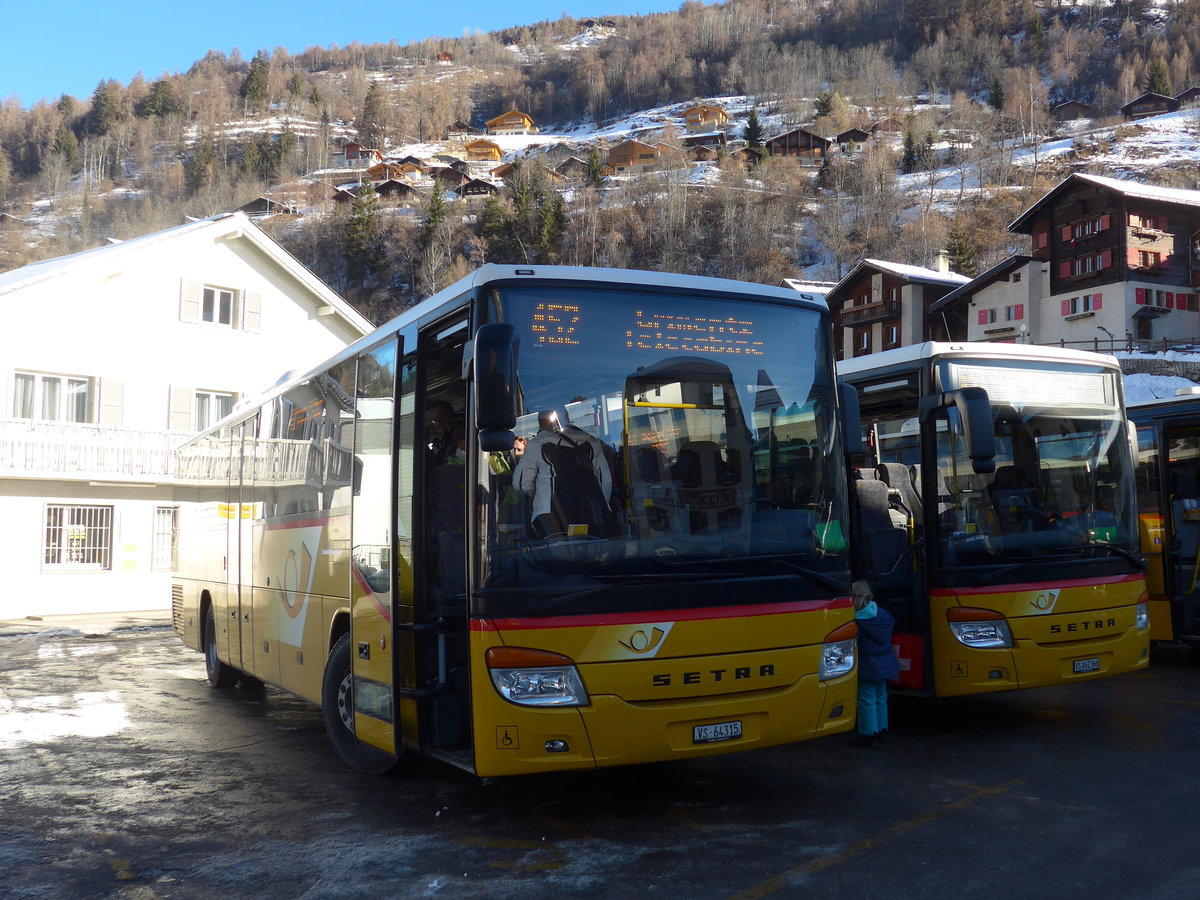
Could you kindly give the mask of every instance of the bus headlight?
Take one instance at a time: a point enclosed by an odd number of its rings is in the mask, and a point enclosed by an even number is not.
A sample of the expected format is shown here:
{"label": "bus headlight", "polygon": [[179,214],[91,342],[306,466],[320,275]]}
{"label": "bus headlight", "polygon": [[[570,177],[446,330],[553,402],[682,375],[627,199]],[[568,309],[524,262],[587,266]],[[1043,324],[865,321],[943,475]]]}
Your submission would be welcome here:
{"label": "bus headlight", "polygon": [[823,642],[819,666],[819,680],[825,681],[848,674],[854,669],[856,659],[857,637],[857,626],[853,623],[849,623],[828,634]]}
{"label": "bus headlight", "polygon": [[1148,603],[1140,602],[1135,605],[1135,623],[1137,631],[1143,631],[1149,627],[1149,616]]}
{"label": "bus headlight", "polygon": [[963,645],[974,648],[1010,648],[1014,645],[1011,632],[1007,623],[1000,613],[990,610],[963,608],[952,608],[947,611],[948,623],[955,638]]}
{"label": "bus headlight", "polygon": [[493,684],[499,694],[508,701],[518,705],[544,707],[586,706],[589,700],[577,668],[571,659],[565,656],[547,651],[509,647],[492,647],[486,653],[486,661]]}

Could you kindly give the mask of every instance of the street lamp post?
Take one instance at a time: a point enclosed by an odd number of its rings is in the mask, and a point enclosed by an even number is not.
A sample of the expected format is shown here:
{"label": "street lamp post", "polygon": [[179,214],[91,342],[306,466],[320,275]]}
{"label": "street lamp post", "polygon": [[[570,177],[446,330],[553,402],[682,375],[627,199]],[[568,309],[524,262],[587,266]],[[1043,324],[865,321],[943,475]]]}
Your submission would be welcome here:
{"label": "street lamp post", "polygon": [[1099,325],[1096,327],[1103,332],[1109,337],[1110,343],[1110,354],[1114,352],[1114,346],[1115,336],[1110,330],[1103,326]]}

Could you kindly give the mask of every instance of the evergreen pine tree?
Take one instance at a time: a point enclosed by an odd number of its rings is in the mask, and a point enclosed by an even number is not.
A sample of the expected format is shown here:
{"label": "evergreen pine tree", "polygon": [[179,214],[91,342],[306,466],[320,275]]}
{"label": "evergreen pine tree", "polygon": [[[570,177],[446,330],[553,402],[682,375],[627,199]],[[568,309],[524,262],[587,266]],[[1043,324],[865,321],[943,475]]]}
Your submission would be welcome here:
{"label": "evergreen pine tree", "polygon": [[1040,59],[1044,53],[1046,48],[1047,36],[1045,25],[1041,17],[1035,10],[1029,31],[1029,37],[1030,45],[1033,51],[1035,59]]}
{"label": "evergreen pine tree", "polygon": [[242,171],[248,177],[257,180],[264,180],[267,163],[263,158],[260,141],[256,139],[247,143],[242,154]]}
{"label": "evergreen pine tree", "polygon": [[971,240],[968,230],[960,219],[955,219],[948,230],[946,252],[948,256],[951,271],[972,278],[976,277],[979,273],[979,262],[978,249]]}
{"label": "evergreen pine tree", "polygon": [[834,94],[829,91],[819,91],[815,101],[815,117],[819,118],[831,114],[834,106]]}
{"label": "evergreen pine tree", "polygon": [[104,135],[124,117],[122,109],[122,89],[117,81],[109,79],[100,81],[92,96],[90,108],[84,119],[84,129],[86,133],[99,136]]}
{"label": "evergreen pine tree", "polygon": [[1002,84],[999,75],[993,77],[988,99],[989,106],[998,111],[1002,111],[1004,106],[1005,98]]}
{"label": "evergreen pine tree", "polygon": [[746,124],[743,130],[743,138],[749,148],[757,152],[761,149],[763,133],[756,107],[752,107],[747,116]]}
{"label": "evergreen pine tree", "polygon": [[440,182],[435,180],[434,186],[425,209],[425,220],[422,231],[420,243],[421,249],[424,250],[429,247],[438,227],[446,219],[446,211]]}
{"label": "evergreen pine tree", "polygon": [[184,163],[184,172],[186,185],[190,194],[194,194],[214,183],[216,176],[216,158],[211,137],[205,133],[198,141],[191,154]]}
{"label": "evergreen pine tree", "polygon": [[1151,61],[1147,73],[1144,90],[1149,93],[1155,93],[1167,96],[1173,96],[1169,70],[1165,62],[1162,58],[1157,57]]}
{"label": "evergreen pine tree", "polygon": [[147,95],[136,104],[134,112],[140,118],[146,118],[155,117],[160,118],[182,111],[182,105],[179,101],[170,82],[165,79],[160,79],[153,82]]}
{"label": "evergreen pine tree", "polygon": [[372,81],[365,96],[362,110],[356,122],[356,130],[358,139],[364,146],[383,150],[386,146],[386,137],[389,131],[389,118],[384,90],[378,81]]}
{"label": "evergreen pine tree", "polygon": [[64,122],[59,125],[55,137],[53,148],[56,152],[61,153],[69,171],[74,172],[79,168],[79,144],[75,134]]}
{"label": "evergreen pine tree", "polygon": [[508,236],[511,223],[498,194],[491,194],[485,203],[484,210],[477,221],[476,234],[486,242],[486,258],[488,262],[501,263],[511,262],[510,247]]}
{"label": "evergreen pine tree", "polygon": [[239,89],[239,96],[243,99],[244,111],[248,114],[265,112],[269,102],[269,54],[264,50],[260,50],[255,55],[250,64],[249,72],[243,81]]}
{"label": "evergreen pine tree", "polygon": [[910,174],[916,171],[918,150],[913,121],[909,120],[906,124],[903,139],[903,148],[900,166],[902,174]]}
{"label": "evergreen pine tree", "polygon": [[536,249],[538,262],[545,264],[553,264],[558,262],[563,233],[566,226],[565,204],[561,196],[556,194],[552,197],[543,199],[538,211],[538,236]]}
{"label": "evergreen pine tree", "polygon": [[379,215],[379,197],[372,183],[368,182],[362,185],[351,204],[350,214],[346,224],[344,238],[348,282],[361,288],[369,285],[383,257],[381,239],[382,230]]}
{"label": "evergreen pine tree", "polygon": [[602,172],[604,164],[598,147],[593,146],[589,152],[586,162],[587,165],[585,179],[585,185],[594,188],[598,189],[601,185],[603,177]]}

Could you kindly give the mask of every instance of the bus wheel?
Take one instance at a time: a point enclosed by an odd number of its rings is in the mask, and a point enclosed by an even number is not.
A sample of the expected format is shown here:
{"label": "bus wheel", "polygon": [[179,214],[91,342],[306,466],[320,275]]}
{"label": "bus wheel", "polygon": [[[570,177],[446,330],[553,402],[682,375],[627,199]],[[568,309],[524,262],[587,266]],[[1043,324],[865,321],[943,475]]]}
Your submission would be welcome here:
{"label": "bus wheel", "polygon": [[353,682],[352,675],[351,638],[348,632],[336,642],[330,654],[324,673],[322,687],[322,707],[326,728],[335,751],[344,764],[357,771],[369,774],[385,774],[397,764],[397,759],[389,754],[358,741],[354,728]]}
{"label": "bus wheel", "polygon": [[224,663],[218,658],[216,636],[215,619],[211,606],[206,612],[204,624],[204,650],[206,673],[210,685],[217,688],[228,688],[233,686],[237,681],[240,674],[238,670]]}

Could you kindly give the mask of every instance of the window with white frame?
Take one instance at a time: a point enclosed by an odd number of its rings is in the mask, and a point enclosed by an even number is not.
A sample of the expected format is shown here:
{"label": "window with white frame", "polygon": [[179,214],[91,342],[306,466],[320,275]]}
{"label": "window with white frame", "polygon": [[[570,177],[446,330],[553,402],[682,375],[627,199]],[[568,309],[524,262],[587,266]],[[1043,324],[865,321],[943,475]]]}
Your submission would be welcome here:
{"label": "window with white frame", "polygon": [[157,506],[154,510],[152,541],[152,569],[160,571],[171,570],[174,566],[176,547],[178,516],[178,508],[174,506]]}
{"label": "window with white frame", "polygon": [[113,506],[48,504],[46,510],[43,550],[43,568],[63,571],[84,570],[110,570],[112,558]]}
{"label": "window with white frame", "polygon": [[95,422],[95,380],[87,377],[17,371],[14,375],[12,414],[14,418],[53,422],[90,423]]}
{"label": "window with white frame", "polygon": [[201,431],[206,429],[232,411],[235,398],[234,394],[212,391],[196,390],[194,400],[194,430]]}
{"label": "window with white frame", "polygon": [[232,327],[237,327],[236,293],[232,290],[214,287],[207,285],[203,288],[201,302],[201,321]]}

